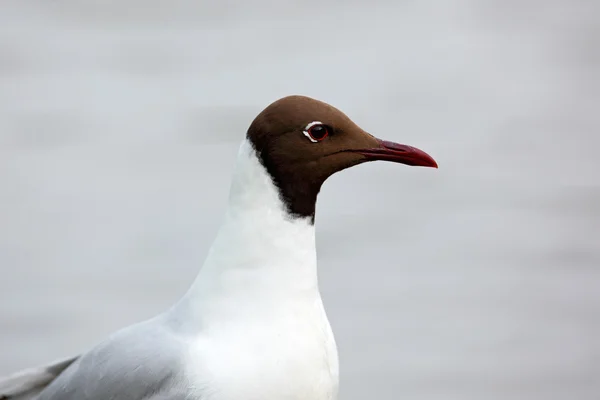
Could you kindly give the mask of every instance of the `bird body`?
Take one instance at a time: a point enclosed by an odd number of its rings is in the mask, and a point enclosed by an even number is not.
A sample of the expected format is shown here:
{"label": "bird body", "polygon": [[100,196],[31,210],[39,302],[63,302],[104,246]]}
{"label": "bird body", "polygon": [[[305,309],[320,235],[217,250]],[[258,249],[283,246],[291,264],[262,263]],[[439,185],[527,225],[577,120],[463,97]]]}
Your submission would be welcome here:
{"label": "bird body", "polygon": [[224,222],[194,284],[181,302],[170,311],[181,318],[191,331],[200,329],[202,334],[193,339],[190,354],[186,368],[192,381],[203,390],[207,387],[216,392],[214,399],[303,399],[328,400],[336,398],[338,382],[338,361],[335,343],[318,288],[314,225],[305,218],[289,218],[275,186],[256,156],[250,142],[244,141],[241,145],[233,178],[229,203]]}
{"label": "bird body", "polygon": [[316,197],[323,182],[333,173],[360,163],[378,159],[414,165],[437,166],[431,157],[418,149],[379,140],[362,130],[340,111],[325,103],[301,96],[291,96],[273,103],[256,117],[240,147],[232,180],[228,205],[223,221],[204,263],[188,292],[168,310],[147,321],[122,329],[79,357],[0,381],[0,399],[81,400],[336,400],[338,392],[338,357],[334,337],[322,302],[318,284],[314,221]]}

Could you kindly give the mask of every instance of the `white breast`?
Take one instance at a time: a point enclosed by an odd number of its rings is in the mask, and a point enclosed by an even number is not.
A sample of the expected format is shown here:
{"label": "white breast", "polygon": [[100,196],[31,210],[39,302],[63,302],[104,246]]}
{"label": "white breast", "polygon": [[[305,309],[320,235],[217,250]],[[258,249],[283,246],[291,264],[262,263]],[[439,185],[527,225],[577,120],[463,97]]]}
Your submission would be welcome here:
{"label": "white breast", "polygon": [[333,400],[337,398],[338,384],[338,362],[336,346],[326,317],[318,305],[314,304],[313,310],[296,310],[298,314],[262,321],[258,319],[223,325],[223,329],[215,329],[197,338],[190,353],[189,366],[190,377],[194,385],[202,395],[201,399],[222,400]]}
{"label": "white breast", "polygon": [[245,141],[241,146],[233,179],[228,210],[223,224],[195,283],[179,305],[172,310],[184,324],[183,329],[188,332],[190,350],[186,365],[187,376],[198,398],[216,400],[331,400],[337,399],[338,383],[338,360],[335,342],[321,299],[318,287],[314,227],[309,219],[290,218],[269,175],[259,162],[250,144]]}

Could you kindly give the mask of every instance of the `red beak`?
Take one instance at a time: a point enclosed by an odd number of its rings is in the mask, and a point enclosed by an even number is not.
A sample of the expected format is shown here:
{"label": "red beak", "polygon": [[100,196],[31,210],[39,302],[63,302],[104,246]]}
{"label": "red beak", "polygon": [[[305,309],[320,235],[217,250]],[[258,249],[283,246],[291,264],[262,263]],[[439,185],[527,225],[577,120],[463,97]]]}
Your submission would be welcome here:
{"label": "red beak", "polygon": [[423,151],[417,148],[388,141],[377,139],[379,147],[351,151],[361,154],[366,157],[367,161],[371,161],[380,160],[400,163],[412,166],[418,166],[438,168],[436,161],[429,155]]}

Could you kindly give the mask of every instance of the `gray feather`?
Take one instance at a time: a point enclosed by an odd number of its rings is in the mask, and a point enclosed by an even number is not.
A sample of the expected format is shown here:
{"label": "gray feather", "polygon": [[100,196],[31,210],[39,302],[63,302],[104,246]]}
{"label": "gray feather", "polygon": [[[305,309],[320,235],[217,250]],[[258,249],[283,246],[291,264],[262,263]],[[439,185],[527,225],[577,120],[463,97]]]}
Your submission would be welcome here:
{"label": "gray feather", "polygon": [[183,372],[184,339],[181,335],[174,332],[164,318],[159,317],[126,328],[116,333],[77,359],[73,359],[53,378],[46,382],[38,396],[28,399],[43,400],[184,400],[188,399],[189,388]]}
{"label": "gray feather", "polygon": [[13,400],[26,400],[33,399],[48,385],[80,356],[69,358],[46,365],[21,371],[5,378],[0,379],[0,400],[10,399]]}

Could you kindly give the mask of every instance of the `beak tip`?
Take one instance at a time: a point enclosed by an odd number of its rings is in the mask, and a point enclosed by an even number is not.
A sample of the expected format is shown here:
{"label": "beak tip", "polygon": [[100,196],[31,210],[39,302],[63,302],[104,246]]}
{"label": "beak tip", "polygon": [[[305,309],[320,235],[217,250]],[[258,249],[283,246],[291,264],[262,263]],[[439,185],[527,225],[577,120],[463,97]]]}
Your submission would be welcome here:
{"label": "beak tip", "polygon": [[388,141],[379,139],[376,138],[379,147],[360,150],[351,150],[365,156],[368,161],[380,160],[396,162],[412,166],[428,167],[431,168],[439,169],[438,163],[427,153],[417,148]]}

